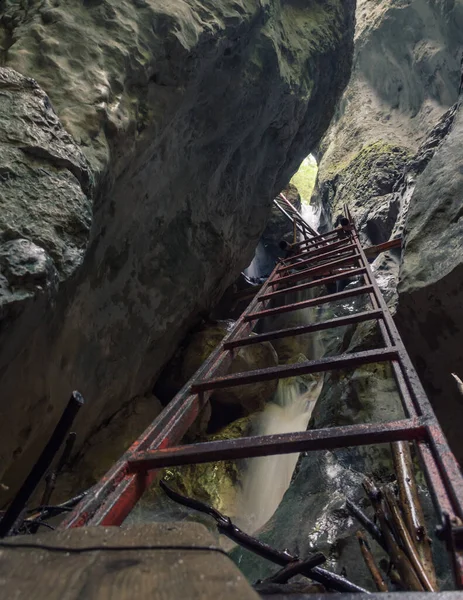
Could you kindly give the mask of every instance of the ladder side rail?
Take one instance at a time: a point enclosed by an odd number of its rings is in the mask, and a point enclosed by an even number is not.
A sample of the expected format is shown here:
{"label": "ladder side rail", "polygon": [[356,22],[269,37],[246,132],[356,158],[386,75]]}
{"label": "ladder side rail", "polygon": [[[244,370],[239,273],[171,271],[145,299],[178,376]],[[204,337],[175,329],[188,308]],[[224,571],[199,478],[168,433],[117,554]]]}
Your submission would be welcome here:
{"label": "ladder side rail", "polygon": [[[412,397],[418,416],[426,420],[426,436],[422,443],[417,444],[418,453],[429,485],[436,510],[444,523],[445,513],[450,503],[452,511],[448,517],[449,521],[463,522],[463,477],[459,466],[450,448],[404,345],[394,321],[371,270],[359,240],[358,232],[354,229],[354,235],[359,252],[366,267],[366,273],[368,281],[373,287],[376,300],[384,315],[384,324],[391,343],[394,347],[398,348],[401,377],[399,385],[399,390],[403,391],[405,385]],[[454,545],[452,556],[456,586],[463,590],[463,550],[457,549]],[[347,205],[345,209],[347,217],[352,223],[352,218]]]}
{"label": "ladder side rail", "polygon": [[[127,505],[124,515],[118,514],[115,506],[109,507],[107,515],[98,510],[110,496],[124,491],[133,507],[151,481],[140,482],[134,475],[128,475],[127,467],[128,461],[134,452],[141,450],[178,442],[190,427],[189,418],[195,418],[207,400],[205,397],[200,400],[197,395],[190,393],[191,379],[185,385],[145,431],[76,507],[60,525],[58,529],[66,529],[91,524],[109,524],[120,525],[130,511]],[[259,307],[258,293],[242,314],[233,328],[196,372],[192,379],[210,375],[221,369],[227,369],[233,358],[233,351],[223,351],[223,343],[252,331],[256,322],[245,322],[245,317]],[[269,289],[272,281],[279,276],[275,270],[261,289],[261,294]],[[101,519],[98,523],[92,522],[92,517],[99,511]],[[171,432],[171,438],[166,438],[167,432]],[[129,477],[128,486],[130,493],[125,489]],[[109,519],[114,514],[114,520]]]}

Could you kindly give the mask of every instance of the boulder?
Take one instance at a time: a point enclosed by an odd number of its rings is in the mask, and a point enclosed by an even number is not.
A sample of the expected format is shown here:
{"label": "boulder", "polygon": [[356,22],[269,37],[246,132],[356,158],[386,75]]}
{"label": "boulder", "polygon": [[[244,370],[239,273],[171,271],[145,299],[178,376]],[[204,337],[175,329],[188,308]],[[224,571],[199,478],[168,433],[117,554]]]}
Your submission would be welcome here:
{"label": "boulder", "polygon": [[[223,389],[215,391],[211,399],[212,404],[218,403],[222,405],[235,405],[241,407],[243,414],[248,415],[262,409],[272,397],[277,387],[277,381],[275,380]],[[221,341],[227,332],[222,323],[206,327],[192,336],[186,349],[181,366],[181,378],[182,386],[192,376]],[[237,373],[276,366],[278,362],[278,357],[272,345],[268,342],[242,347],[236,353],[228,373]]]}

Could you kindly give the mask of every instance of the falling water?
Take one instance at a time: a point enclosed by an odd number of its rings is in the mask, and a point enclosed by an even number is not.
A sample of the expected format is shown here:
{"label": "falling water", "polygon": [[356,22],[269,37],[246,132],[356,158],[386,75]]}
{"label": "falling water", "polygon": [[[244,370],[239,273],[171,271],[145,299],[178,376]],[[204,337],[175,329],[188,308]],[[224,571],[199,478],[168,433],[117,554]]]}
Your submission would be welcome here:
{"label": "falling water", "polygon": [[308,202],[303,201],[301,205],[301,214],[304,219],[313,229],[318,230],[320,222],[320,218],[321,208],[316,207]]}
{"label": "falling water", "polygon": [[[249,461],[243,476],[241,489],[238,495],[236,506],[236,523],[249,533],[255,532],[270,519],[279,505],[290,483],[299,455],[299,453],[254,458]],[[274,401],[268,403],[257,424],[255,434],[260,435],[280,434],[306,430],[313,409],[322,387],[323,379],[319,377],[311,382],[308,389],[304,393],[300,393],[300,384],[298,380],[280,381],[277,390]]]}

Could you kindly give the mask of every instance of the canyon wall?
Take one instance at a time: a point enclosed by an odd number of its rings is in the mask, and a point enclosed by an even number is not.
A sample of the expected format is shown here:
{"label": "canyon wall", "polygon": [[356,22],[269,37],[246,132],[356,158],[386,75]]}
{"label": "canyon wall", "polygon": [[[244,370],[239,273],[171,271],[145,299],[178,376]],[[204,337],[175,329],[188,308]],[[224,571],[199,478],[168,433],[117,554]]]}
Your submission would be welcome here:
{"label": "canyon wall", "polygon": [[59,3],[1,3],[0,132],[0,388],[1,396],[0,479],[10,495],[45,442],[73,388],[79,390],[87,401],[76,422],[79,445],[136,398],[145,395],[191,324],[211,307],[249,262],[269,216],[272,198],[289,180],[304,157],[321,141],[351,71],[355,0],[219,0],[209,1],[107,0],[79,3],[66,0]]}
{"label": "canyon wall", "polygon": [[[461,311],[463,296],[457,282],[461,250],[459,217],[462,150],[458,148],[460,65],[463,49],[463,1],[425,0],[378,2],[363,0],[358,3],[353,73],[332,125],[318,148],[319,176],[313,202],[322,207],[323,223],[326,228],[347,203],[356,221],[363,241],[366,245],[384,242],[393,237],[404,236],[403,251],[390,251],[376,260],[373,269],[392,309],[406,345],[451,445],[459,460],[463,460],[463,446],[456,424],[462,416],[463,405],[451,372],[461,374]],[[443,156],[448,161],[444,169]]]}

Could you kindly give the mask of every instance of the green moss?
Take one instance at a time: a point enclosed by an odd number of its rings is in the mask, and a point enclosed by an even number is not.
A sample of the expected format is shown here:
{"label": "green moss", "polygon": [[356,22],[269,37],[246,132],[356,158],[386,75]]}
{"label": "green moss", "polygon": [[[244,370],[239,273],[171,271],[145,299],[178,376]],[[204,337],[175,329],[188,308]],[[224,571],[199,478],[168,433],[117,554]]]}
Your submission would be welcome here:
{"label": "green moss", "polygon": [[291,182],[297,189],[303,202],[309,202],[314,188],[318,169],[317,164],[313,156],[311,155],[303,160],[298,171],[291,180]]}
{"label": "green moss", "polygon": [[406,148],[389,144],[380,140],[364,147],[356,154],[349,156],[342,161],[331,164],[323,170],[323,176],[324,180],[333,178],[337,175],[345,175],[347,171],[357,175],[364,174],[373,164],[377,160],[385,156],[391,157],[395,161],[399,160],[402,161],[412,157],[412,152]]}
{"label": "green moss", "polygon": [[[221,461],[219,462],[185,466],[165,470],[162,476],[166,481],[172,482],[174,487],[184,494],[202,501],[213,506],[219,511],[226,512],[232,504],[238,488],[239,470],[236,461]],[[207,436],[204,441],[215,441],[243,437],[249,434],[252,426],[252,417],[248,416],[233,422],[214,435]]]}

